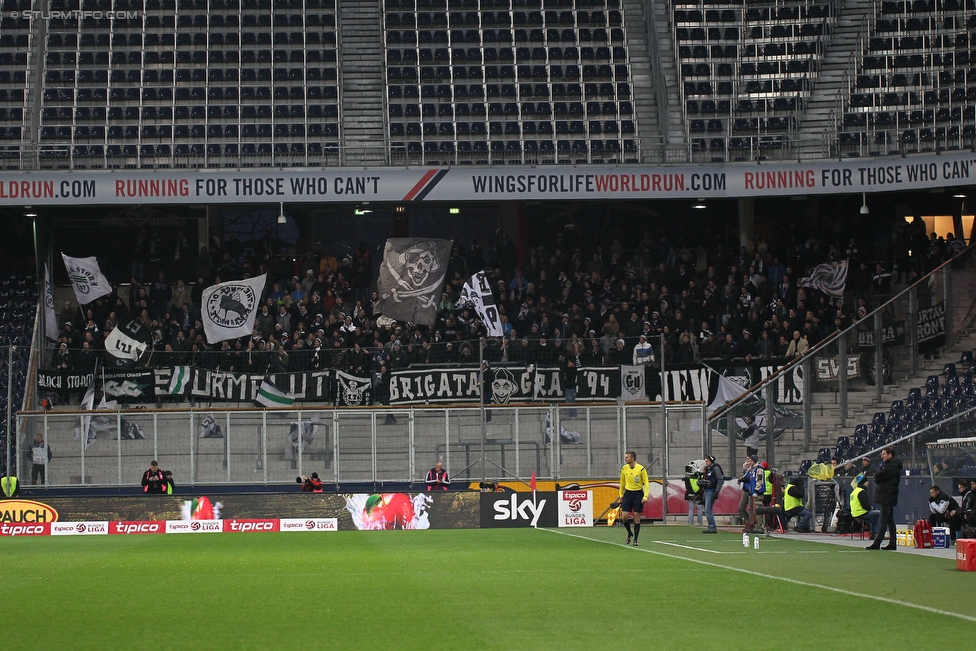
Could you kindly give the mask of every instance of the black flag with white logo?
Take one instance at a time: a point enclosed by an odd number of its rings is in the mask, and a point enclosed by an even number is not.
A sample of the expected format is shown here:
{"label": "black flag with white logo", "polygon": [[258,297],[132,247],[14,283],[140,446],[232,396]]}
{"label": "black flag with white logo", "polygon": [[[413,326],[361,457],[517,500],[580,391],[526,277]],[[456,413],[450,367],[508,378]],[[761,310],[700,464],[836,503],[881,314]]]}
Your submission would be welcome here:
{"label": "black flag with white logo", "polygon": [[452,244],[449,240],[431,239],[396,238],[387,240],[377,284],[380,299],[376,307],[377,311],[389,318],[430,326],[434,324],[437,312],[437,301],[445,277]]}

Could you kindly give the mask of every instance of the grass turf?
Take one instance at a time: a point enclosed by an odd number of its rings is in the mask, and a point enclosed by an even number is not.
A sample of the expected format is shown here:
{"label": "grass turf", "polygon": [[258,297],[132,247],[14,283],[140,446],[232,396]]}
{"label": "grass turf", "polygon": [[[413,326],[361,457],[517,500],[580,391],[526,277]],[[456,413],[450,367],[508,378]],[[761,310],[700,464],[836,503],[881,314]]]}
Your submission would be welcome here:
{"label": "grass turf", "polygon": [[[406,531],[231,535],[220,534],[0,539],[0,578],[5,589],[3,640],[8,649],[55,649],[70,643],[72,649],[181,648],[488,649],[596,649],[621,642],[621,635],[635,631],[641,647],[677,649],[752,649],[760,638],[765,648],[822,649],[839,641],[883,637],[885,649],[924,648],[936,639],[942,648],[961,648],[973,638],[976,574],[957,572],[952,561],[906,554],[874,552],[785,539],[765,540],[760,553],[742,548],[739,535],[701,536],[699,528],[644,526],[639,549],[622,547],[623,529]],[[962,614],[970,620],[858,596],[867,594]],[[843,594],[807,584],[832,586],[858,594]],[[772,576],[799,580],[803,585],[776,580]]]}

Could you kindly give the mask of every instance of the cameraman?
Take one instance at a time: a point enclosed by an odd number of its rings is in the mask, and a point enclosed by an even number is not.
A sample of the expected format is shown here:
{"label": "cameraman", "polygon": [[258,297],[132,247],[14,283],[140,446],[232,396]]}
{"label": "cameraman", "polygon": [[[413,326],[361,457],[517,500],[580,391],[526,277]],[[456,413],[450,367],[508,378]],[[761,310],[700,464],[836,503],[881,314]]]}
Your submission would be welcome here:
{"label": "cameraman", "polygon": [[688,515],[687,524],[690,526],[694,524],[694,517],[696,509],[698,516],[698,525],[703,524],[703,517],[704,513],[703,502],[704,498],[703,491],[699,483],[703,475],[704,465],[704,460],[699,461],[694,461],[685,468],[686,475],[684,479],[685,493],[685,499],[688,503]]}
{"label": "cameraman", "polygon": [[321,493],[323,492],[323,483],[319,478],[317,473],[313,472],[310,476],[301,476],[296,479],[297,482],[302,484],[301,490],[304,492]]}

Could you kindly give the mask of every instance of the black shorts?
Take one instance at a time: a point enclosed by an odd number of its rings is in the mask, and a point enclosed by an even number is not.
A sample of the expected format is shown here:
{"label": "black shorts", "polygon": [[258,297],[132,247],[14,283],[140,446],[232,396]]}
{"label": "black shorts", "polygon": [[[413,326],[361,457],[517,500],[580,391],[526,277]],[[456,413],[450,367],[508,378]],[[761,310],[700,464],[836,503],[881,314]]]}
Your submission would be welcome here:
{"label": "black shorts", "polygon": [[621,513],[626,514],[635,511],[639,514],[641,514],[643,509],[643,505],[642,501],[644,497],[643,491],[639,490],[633,491],[629,490],[625,490],[621,503]]}

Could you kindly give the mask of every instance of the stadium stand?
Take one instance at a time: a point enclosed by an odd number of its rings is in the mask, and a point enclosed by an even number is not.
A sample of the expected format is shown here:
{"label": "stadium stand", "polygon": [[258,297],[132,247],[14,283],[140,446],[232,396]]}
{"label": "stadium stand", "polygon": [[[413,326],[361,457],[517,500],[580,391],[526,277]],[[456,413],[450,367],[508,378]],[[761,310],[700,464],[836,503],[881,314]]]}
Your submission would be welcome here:
{"label": "stadium stand", "polygon": [[972,146],[976,135],[976,70],[976,51],[970,46],[976,34],[976,14],[971,0],[918,0],[902,2],[886,1],[876,3],[850,73],[849,92],[845,100],[840,139],[843,152],[849,156],[940,150],[955,150]]}
{"label": "stadium stand", "polygon": [[[929,376],[923,386],[911,388],[905,398],[894,400],[887,411],[876,412],[870,424],[857,424],[851,435],[839,437],[834,447],[821,449],[815,462],[828,463],[832,459],[853,459],[905,438],[916,432],[923,432],[910,443],[903,443],[897,446],[898,454],[908,462],[908,467],[920,468],[926,465],[924,444],[945,437],[967,436],[973,431],[976,420],[976,413],[964,413],[976,406],[976,368],[971,367],[960,373],[972,356],[972,351],[965,351],[958,363],[946,364],[942,374]],[[974,469],[970,468],[956,469],[963,474],[971,473]],[[964,414],[958,418],[952,418],[959,414]]]}
{"label": "stadium stand", "polygon": [[389,130],[392,151],[412,160],[424,159],[429,163],[597,163],[636,162],[635,122],[626,31],[619,0],[525,0],[511,4],[504,0],[465,0],[386,0],[384,13]]}
{"label": "stadium stand", "polygon": [[[815,158],[970,148],[976,140],[976,83],[971,65],[976,19],[972,0],[872,0],[864,5],[840,0],[669,0],[666,14],[643,23],[643,9],[619,0],[387,0],[375,18],[378,52],[342,52],[340,14],[332,0],[52,0],[51,11],[118,12],[113,18],[61,13],[36,30],[30,0],[10,0],[0,24],[0,164],[9,169],[163,168],[338,165],[347,135],[387,153],[386,163],[489,164],[624,163],[657,160],[656,143],[678,129],[680,141],[667,142],[669,160],[716,161],[788,158],[800,141],[816,141]],[[375,90],[377,108],[369,126],[342,111]],[[668,55],[634,50],[646,31],[657,33],[652,43],[668,41]],[[362,16],[349,14],[349,47],[361,47]],[[375,63],[378,80],[344,81],[342,66],[353,63],[346,74],[358,76]],[[680,125],[663,123],[669,113],[680,117]],[[847,30],[835,44],[835,31]]]}
{"label": "stadium stand", "polygon": [[[3,18],[0,48],[19,66],[0,75],[0,85],[9,100],[24,105],[24,92],[33,86],[24,77],[37,74],[41,98],[39,137],[40,168],[124,168],[298,166],[335,164],[339,138],[339,102],[335,0],[134,0],[53,0],[50,9],[65,12],[74,10],[123,12],[134,17],[96,18],[51,18],[44,44],[31,43],[30,21]],[[14,115],[7,108],[6,138],[27,147],[34,144],[20,107]],[[27,66],[27,57],[44,57],[41,66]],[[9,69],[0,53],[0,68]]]}
{"label": "stadium stand", "polygon": [[783,148],[790,134],[795,134],[830,37],[837,5],[833,3],[791,2],[745,2],[741,0],[710,2],[674,0],[673,5],[673,33],[680,73],[683,107],[691,146],[699,160],[753,160]]}

